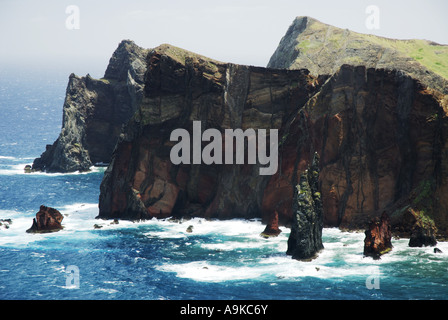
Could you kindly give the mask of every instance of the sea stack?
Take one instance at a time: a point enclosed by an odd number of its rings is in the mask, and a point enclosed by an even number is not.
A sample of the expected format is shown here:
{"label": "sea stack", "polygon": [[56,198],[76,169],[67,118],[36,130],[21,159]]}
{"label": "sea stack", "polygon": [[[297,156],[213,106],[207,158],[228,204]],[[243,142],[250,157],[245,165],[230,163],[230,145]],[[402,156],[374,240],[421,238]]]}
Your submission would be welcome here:
{"label": "sea stack", "polygon": [[323,249],[322,237],[323,221],[323,213],[321,196],[319,190],[319,155],[315,153],[312,163],[308,170],[302,173],[300,177],[300,182],[296,187],[294,196],[293,217],[293,222],[290,235],[288,241],[288,248],[286,253],[296,260],[310,260],[316,258],[319,251]]}
{"label": "sea stack", "polygon": [[63,217],[61,213],[57,210],[53,208],[42,205],[41,204],[39,212],[36,214],[36,218],[33,219],[33,223],[30,229],[25,232],[29,233],[43,233],[59,231],[63,228],[61,224]]}
{"label": "sea stack", "polygon": [[371,221],[365,233],[366,236],[364,242],[364,256],[368,256],[373,258],[377,260],[384,254],[392,250],[391,236],[392,238],[390,219],[386,212],[383,213],[380,219],[375,219]]}
{"label": "sea stack", "polygon": [[264,238],[276,237],[277,236],[283,231],[279,229],[279,226],[278,215],[277,211],[274,211],[271,216],[269,221],[264,230],[260,235]]}

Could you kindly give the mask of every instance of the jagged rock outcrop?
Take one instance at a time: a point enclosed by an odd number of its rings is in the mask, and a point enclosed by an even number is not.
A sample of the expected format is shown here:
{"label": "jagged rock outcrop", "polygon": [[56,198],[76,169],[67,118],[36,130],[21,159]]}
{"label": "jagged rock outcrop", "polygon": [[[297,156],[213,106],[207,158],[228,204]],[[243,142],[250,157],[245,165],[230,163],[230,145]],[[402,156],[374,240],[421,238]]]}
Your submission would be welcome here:
{"label": "jagged rock outcrop", "polygon": [[63,217],[61,213],[57,210],[53,208],[42,205],[41,204],[40,209],[36,215],[36,218],[33,218],[33,222],[31,228],[25,231],[28,233],[42,233],[59,231],[63,228],[61,224]]}
{"label": "jagged rock outcrop", "polygon": [[413,210],[411,209],[414,219],[414,223],[410,229],[410,235],[409,246],[412,247],[435,246],[437,243],[436,237],[437,233],[437,228],[434,222],[425,212]]}
{"label": "jagged rock outcrop", "polygon": [[411,235],[408,246],[413,247],[433,246],[437,245],[436,235],[433,228],[423,226],[419,225],[415,225],[411,233]]}
{"label": "jagged rock outcrop", "polygon": [[448,46],[425,40],[402,40],[390,39],[367,34],[362,34],[346,29],[342,29],[326,24],[307,16],[302,16],[295,19],[288,29],[268,63],[268,67],[296,69],[307,68],[312,75],[333,74],[344,64],[348,64],[356,66],[361,65],[367,68],[386,69],[393,69],[403,71],[415,78],[420,80],[424,85],[448,95]]}
{"label": "jagged rock outcrop", "polygon": [[276,211],[274,211],[268,221],[266,226],[264,230],[260,235],[264,238],[269,238],[278,236],[282,231],[279,227],[279,223],[278,214]]}
{"label": "jagged rock outcrop", "polygon": [[95,79],[89,76],[81,77],[71,74],[69,78],[63,110],[62,128],[58,139],[51,145],[47,145],[45,152],[39,158],[35,159],[31,171],[63,172],[86,171],[93,165],[97,163],[109,163],[110,159],[123,124],[133,115],[139,104],[143,94],[143,81],[146,70],[146,57],[148,50],[136,46],[132,41],[123,40],[113,54],[103,79]]}
{"label": "jagged rock outcrop", "polygon": [[308,170],[301,173],[300,178],[300,182],[297,186],[294,194],[293,219],[290,235],[288,239],[288,246],[286,254],[291,255],[293,259],[302,260],[309,260],[315,258],[319,252],[324,248],[322,241],[323,217],[322,202],[321,195],[319,191],[319,156],[315,152],[311,165]]}
{"label": "jagged rock outcrop", "polygon": [[391,242],[392,236],[390,219],[386,212],[383,213],[380,219],[375,219],[371,221],[366,231],[365,230],[364,250],[363,252],[365,257],[371,257],[375,259],[380,259],[381,255],[383,255],[391,251],[393,247]]}
{"label": "jagged rock outcrop", "polygon": [[[276,70],[223,63],[168,45],[163,45],[152,50],[149,54],[144,96],[139,109],[123,131],[109,167],[106,171],[101,187],[99,218],[148,219],[154,217],[162,218],[174,215],[189,216],[189,215],[223,219],[260,217],[264,189],[270,177],[259,175],[260,164],[186,164],[174,165],[170,158],[170,152],[175,143],[169,140],[173,130],[183,128],[193,137],[193,121],[200,121],[202,130],[213,128],[224,134],[226,129],[280,129],[291,114],[303,105],[318,89],[322,82],[317,78],[309,76],[307,70]],[[201,150],[207,143],[199,141]],[[223,140],[218,146],[225,150]],[[246,142],[244,150],[246,155],[248,147]]]}

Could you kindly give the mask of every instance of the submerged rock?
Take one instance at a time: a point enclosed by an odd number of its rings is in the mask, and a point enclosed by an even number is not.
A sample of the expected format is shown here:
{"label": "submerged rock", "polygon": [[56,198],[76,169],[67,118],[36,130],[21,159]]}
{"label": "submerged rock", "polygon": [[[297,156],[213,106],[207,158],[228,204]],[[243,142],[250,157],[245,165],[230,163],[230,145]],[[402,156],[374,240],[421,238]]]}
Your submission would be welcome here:
{"label": "submerged rock", "polygon": [[0,219],[0,227],[3,227],[5,229],[9,229],[10,224],[12,224],[12,219]]}
{"label": "submerged rock", "polygon": [[390,220],[388,215],[384,211],[380,219],[375,219],[371,221],[365,233],[366,236],[364,242],[364,256],[372,257],[375,259],[379,259],[381,255],[382,255],[392,250],[392,246],[391,239],[392,237]]}
{"label": "submerged rock", "polygon": [[41,204],[39,212],[36,214],[36,218],[33,219],[33,223],[30,229],[26,230],[27,233],[37,233],[54,232],[63,229],[61,224],[63,217],[61,213],[57,210],[53,208],[42,205]]}
{"label": "submerged rock", "polygon": [[293,222],[290,235],[288,241],[288,248],[286,253],[294,259],[301,260],[309,260],[317,257],[317,253],[324,248],[322,242],[323,217],[322,202],[320,194],[318,190],[319,170],[319,156],[315,152],[311,167],[300,175],[300,182],[296,187],[296,191],[294,195]]}

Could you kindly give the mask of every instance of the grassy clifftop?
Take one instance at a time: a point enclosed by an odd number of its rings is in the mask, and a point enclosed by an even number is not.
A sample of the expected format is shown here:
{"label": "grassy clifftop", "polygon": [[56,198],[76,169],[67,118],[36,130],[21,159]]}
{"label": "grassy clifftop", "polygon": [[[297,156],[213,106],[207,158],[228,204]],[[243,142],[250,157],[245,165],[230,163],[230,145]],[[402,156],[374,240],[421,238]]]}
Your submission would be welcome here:
{"label": "grassy clifftop", "polygon": [[309,17],[297,17],[287,31],[269,62],[268,67],[296,69],[303,68],[309,69],[312,74],[331,74],[336,72],[342,64],[361,65],[376,68],[396,69],[404,71],[416,78],[426,85],[442,92],[448,95],[448,45],[442,45],[426,40],[403,40],[391,39],[367,34],[363,34],[325,24]]}

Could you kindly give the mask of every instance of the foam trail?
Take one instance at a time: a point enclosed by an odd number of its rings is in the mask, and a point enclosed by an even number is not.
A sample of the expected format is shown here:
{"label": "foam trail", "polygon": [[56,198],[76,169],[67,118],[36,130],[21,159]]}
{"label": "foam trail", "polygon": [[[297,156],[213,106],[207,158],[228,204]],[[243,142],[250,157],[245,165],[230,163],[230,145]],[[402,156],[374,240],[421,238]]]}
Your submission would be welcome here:
{"label": "foam trail", "polygon": [[26,165],[32,165],[32,163],[20,163],[22,164],[6,165],[7,168],[0,169],[0,175],[20,175],[35,176],[39,176],[56,177],[61,176],[82,175],[89,174],[93,173],[104,172],[105,168],[103,167],[98,167],[94,166],[90,167],[90,171],[84,172],[79,172],[79,171],[67,173],[55,173],[39,172],[35,172],[25,173],[24,169]]}

